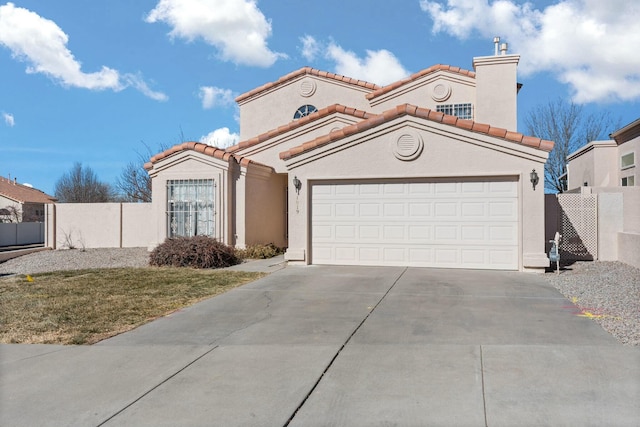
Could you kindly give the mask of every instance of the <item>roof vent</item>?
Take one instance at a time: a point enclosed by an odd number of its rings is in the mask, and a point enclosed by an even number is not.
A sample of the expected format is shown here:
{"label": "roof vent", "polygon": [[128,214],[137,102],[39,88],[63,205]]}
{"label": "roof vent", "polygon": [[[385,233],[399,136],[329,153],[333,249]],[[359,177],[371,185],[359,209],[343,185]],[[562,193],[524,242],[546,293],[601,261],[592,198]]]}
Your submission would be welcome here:
{"label": "roof vent", "polygon": [[497,36],[493,39],[495,47],[494,55],[497,56],[498,56],[499,52],[499,46],[500,38],[501,37]]}
{"label": "roof vent", "polygon": [[507,53],[508,48],[508,44],[506,43],[502,43],[500,47],[501,56],[502,55],[506,55]]}

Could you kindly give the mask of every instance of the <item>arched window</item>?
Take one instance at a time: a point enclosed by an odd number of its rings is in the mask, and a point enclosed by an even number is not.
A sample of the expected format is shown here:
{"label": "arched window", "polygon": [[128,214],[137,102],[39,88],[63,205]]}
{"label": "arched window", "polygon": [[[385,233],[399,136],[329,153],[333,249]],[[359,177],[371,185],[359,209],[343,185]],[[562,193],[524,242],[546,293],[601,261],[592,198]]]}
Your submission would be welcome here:
{"label": "arched window", "polygon": [[316,107],[312,105],[304,105],[300,107],[299,107],[295,113],[294,116],[294,120],[304,117],[312,113],[317,111]]}

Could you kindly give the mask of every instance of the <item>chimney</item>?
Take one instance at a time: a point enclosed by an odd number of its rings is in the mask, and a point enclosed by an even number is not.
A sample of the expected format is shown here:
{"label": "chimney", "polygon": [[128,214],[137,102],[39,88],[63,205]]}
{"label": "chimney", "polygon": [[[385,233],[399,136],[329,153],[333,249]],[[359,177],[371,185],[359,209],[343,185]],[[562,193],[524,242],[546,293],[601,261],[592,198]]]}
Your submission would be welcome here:
{"label": "chimney", "polygon": [[14,177],[14,182],[13,182],[15,186],[17,183],[17,179],[18,178]]}
{"label": "chimney", "polygon": [[474,120],[480,123],[488,124],[513,131],[517,131],[517,94],[518,90],[517,75],[517,67],[520,56],[507,53],[508,47],[507,43],[501,43],[500,37],[495,36],[493,40],[495,47],[494,56],[473,57],[473,66],[475,73],[475,103]]}

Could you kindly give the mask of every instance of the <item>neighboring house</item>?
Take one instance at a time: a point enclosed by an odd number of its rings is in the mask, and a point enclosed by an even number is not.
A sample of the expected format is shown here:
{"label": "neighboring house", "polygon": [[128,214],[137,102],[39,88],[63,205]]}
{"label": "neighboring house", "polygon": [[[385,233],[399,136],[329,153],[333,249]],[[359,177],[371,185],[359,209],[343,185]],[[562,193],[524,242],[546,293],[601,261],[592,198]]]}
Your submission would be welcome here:
{"label": "neighboring house", "polygon": [[19,184],[16,179],[12,180],[4,177],[0,177],[0,222],[44,222],[44,205],[55,202],[57,199],[41,191],[26,185]]}
{"label": "neighboring house", "polygon": [[637,164],[640,153],[640,118],[626,126],[610,134],[611,140],[591,142],[568,156],[568,190],[580,187],[632,187],[636,185],[638,172]]}
{"label": "neighboring house", "polygon": [[596,214],[597,260],[618,260],[640,268],[640,186],[638,186],[638,157],[640,153],[640,118],[610,134],[611,140],[591,142],[568,156],[567,174],[568,188],[567,194],[582,194],[583,198],[595,197],[597,201]]}
{"label": "neighboring house", "polygon": [[544,219],[544,189],[541,182],[534,188],[529,177],[534,169],[541,178],[552,142],[516,133],[518,84],[515,78],[519,55],[500,55],[473,58],[473,71],[438,64],[385,87],[306,67],[236,97],[240,110],[240,143],[225,150],[194,142],[183,143],[157,154],[145,166],[152,179],[156,244],[171,236],[206,234],[234,246],[271,243],[287,247],[285,257],[290,263],[313,264],[385,265],[541,271],[550,264],[545,252]]}

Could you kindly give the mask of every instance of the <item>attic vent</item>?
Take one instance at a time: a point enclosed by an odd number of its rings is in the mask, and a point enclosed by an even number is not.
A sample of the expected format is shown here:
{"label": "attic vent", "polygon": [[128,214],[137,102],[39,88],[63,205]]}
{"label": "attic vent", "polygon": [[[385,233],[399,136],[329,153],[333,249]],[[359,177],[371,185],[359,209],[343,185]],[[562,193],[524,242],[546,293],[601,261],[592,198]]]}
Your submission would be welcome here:
{"label": "attic vent", "polygon": [[413,160],[420,156],[424,145],[422,140],[419,135],[412,133],[405,133],[396,138],[393,144],[393,151],[396,158],[405,161]]}
{"label": "attic vent", "polygon": [[451,85],[444,83],[439,83],[432,88],[432,99],[438,102],[446,101],[450,97],[451,93]]}
{"label": "attic vent", "polygon": [[316,89],[316,82],[310,79],[306,79],[301,82],[300,87],[300,94],[304,97],[309,97],[313,95],[315,93]]}

